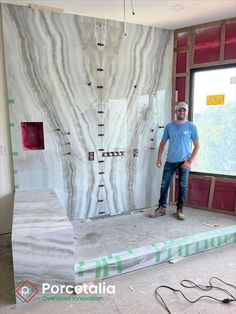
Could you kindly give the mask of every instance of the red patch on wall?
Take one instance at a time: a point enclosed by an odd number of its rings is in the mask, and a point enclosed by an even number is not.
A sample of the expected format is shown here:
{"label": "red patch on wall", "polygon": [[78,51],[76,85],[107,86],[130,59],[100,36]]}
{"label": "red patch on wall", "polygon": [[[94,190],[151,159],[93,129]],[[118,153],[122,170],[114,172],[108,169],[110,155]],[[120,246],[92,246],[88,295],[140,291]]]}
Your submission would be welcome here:
{"label": "red patch on wall", "polygon": [[188,33],[186,32],[181,32],[177,34],[177,48],[184,47],[188,46],[187,45],[188,39]]}
{"label": "red patch on wall", "polygon": [[210,192],[211,180],[194,178],[195,177],[189,177],[188,194],[188,204],[197,206],[208,207],[209,194]]}
{"label": "red patch on wall", "polygon": [[226,24],[225,29],[225,41],[224,54],[224,58],[225,60],[229,59],[233,59],[236,58],[236,22],[230,22]]}
{"label": "red patch on wall", "polygon": [[176,89],[178,92],[178,101],[185,101],[185,88],[186,78],[184,77],[177,77],[176,80]]}
{"label": "red patch on wall", "polygon": [[222,181],[218,181],[215,183],[215,187],[214,191],[212,208],[215,209],[220,209],[231,212],[235,212],[235,207],[236,187],[236,183],[232,182]]}
{"label": "red patch on wall", "polygon": [[185,73],[186,71],[187,54],[187,52],[178,52],[177,54],[176,69],[176,73]]}
{"label": "red patch on wall", "polygon": [[41,122],[21,122],[22,141],[23,149],[24,150],[43,150],[44,148],[44,142],[43,123]]}
{"label": "red patch on wall", "polygon": [[220,49],[221,31],[221,27],[222,26],[218,25],[217,26],[213,26],[204,28],[196,29],[195,32],[195,36],[194,57],[194,64],[198,64],[210,62],[219,61],[220,59]]}
{"label": "red patch on wall", "polygon": [[[188,183],[188,190],[186,199],[186,203],[191,206],[191,205],[203,207],[208,207],[209,194],[210,192],[211,180],[204,179],[200,179],[192,176],[189,176]],[[176,177],[175,188],[175,201],[177,201],[178,197],[178,181]]]}

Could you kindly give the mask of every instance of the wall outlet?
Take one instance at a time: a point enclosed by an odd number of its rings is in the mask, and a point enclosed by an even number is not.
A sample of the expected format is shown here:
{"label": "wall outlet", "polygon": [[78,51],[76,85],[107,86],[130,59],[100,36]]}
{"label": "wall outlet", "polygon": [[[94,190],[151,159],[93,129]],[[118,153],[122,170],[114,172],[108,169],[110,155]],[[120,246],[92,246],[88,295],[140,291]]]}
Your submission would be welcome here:
{"label": "wall outlet", "polygon": [[8,154],[7,149],[7,147],[3,145],[0,145],[0,154],[3,155],[7,155]]}

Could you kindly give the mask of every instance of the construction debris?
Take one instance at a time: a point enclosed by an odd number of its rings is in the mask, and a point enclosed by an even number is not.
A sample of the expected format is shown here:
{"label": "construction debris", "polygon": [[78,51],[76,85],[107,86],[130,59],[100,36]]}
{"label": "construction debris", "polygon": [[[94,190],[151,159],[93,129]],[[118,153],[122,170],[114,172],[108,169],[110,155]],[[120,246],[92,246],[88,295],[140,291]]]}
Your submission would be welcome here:
{"label": "construction debris", "polygon": [[203,225],[208,226],[214,228],[219,227],[219,224],[213,224],[203,223]]}
{"label": "construction debris", "polygon": [[177,258],[170,260],[169,263],[174,264],[184,259],[184,257],[177,257]]}
{"label": "construction debris", "polygon": [[133,292],[134,290],[132,286],[131,285],[127,288],[131,289],[129,290]]}

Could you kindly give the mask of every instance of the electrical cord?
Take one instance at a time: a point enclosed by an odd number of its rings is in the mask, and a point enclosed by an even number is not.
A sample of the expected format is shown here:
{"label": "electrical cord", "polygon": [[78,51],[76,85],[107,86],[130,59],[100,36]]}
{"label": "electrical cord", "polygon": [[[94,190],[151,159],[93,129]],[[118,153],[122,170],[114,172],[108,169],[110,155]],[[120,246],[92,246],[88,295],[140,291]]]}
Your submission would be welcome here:
{"label": "electrical cord", "polygon": [[227,290],[212,284],[212,280],[215,279],[219,281],[224,284],[236,289],[236,286],[230,283],[228,283],[224,281],[217,277],[212,276],[214,277],[210,277],[209,284],[205,286],[203,285],[198,285],[192,281],[187,279],[180,282],[181,286],[185,287],[186,288],[197,288],[203,291],[209,291],[213,289],[215,289],[221,291],[226,294],[229,298],[221,299],[216,298],[208,295],[203,295],[198,298],[194,300],[191,300],[187,298],[181,290],[172,288],[172,287],[166,285],[162,285],[158,286],[155,290],[155,295],[158,301],[160,299],[162,305],[169,314],[171,314],[171,313],[162,296],[158,293],[158,289],[162,288],[166,288],[174,292],[178,292],[183,296],[185,300],[191,303],[195,303],[199,301],[201,299],[206,298],[214,300],[221,303],[228,304],[236,301],[236,298],[228,291]]}

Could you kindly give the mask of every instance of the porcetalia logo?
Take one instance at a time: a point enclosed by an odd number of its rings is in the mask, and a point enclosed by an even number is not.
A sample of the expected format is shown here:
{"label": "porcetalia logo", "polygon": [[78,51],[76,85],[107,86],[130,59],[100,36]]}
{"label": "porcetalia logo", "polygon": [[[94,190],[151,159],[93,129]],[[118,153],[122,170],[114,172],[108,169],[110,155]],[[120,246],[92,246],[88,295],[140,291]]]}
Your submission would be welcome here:
{"label": "porcetalia logo", "polygon": [[26,280],[21,283],[20,284],[15,290],[15,294],[17,298],[23,302],[27,302],[27,303],[31,301],[39,292],[39,291],[36,286],[32,284],[29,280]]}

